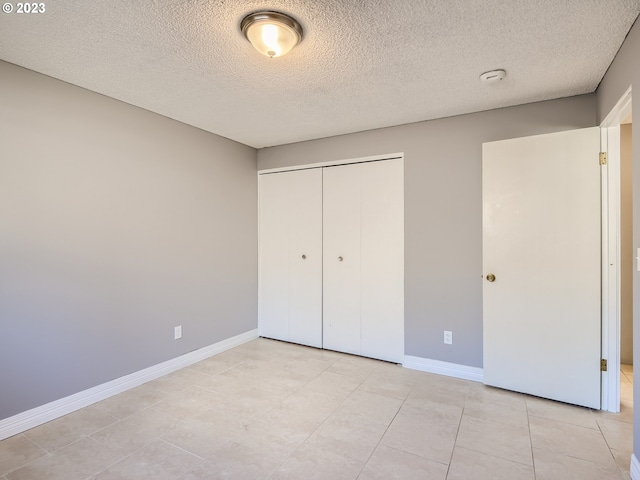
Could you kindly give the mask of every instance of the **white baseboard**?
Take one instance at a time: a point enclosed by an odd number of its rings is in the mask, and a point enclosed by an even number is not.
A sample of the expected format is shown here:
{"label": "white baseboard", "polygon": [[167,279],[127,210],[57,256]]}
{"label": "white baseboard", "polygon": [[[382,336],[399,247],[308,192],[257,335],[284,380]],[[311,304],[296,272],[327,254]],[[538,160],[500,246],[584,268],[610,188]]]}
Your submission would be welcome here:
{"label": "white baseboard", "polygon": [[637,457],[633,453],[631,456],[630,475],[632,480],[640,480],[640,462]]}
{"label": "white baseboard", "polygon": [[10,417],[0,421],[0,440],[7,438],[83,408],[110,397],[205,359],[252,340],[258,338],[258,331],[255,329],[244,333],[188,353],[175,358],[91,388]]}
{"label": "white baseboard", "polygon": [[403,367],[436,374],[474,381],[479,382],[483,382],[483,368],[473,367],[420,357],[410,356],[405,355],[403,363]]}

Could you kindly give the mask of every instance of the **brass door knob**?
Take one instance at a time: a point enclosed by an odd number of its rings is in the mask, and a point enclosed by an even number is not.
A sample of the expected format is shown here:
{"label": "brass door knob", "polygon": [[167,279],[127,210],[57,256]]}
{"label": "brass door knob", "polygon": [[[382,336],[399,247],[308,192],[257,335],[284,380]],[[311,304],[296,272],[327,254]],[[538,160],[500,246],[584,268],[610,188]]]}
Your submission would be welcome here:
{"label": "brass door knob", "polygon": [[338,261],[342,262],[343,261],[343,257],[341,256],[339,256],[338,259]]}
{"label": "brass door knob", "polygon": [[497,279],[496,278],[494,274],[488,274],[486,277],[487,281],[492,282],[493,282]]}
{"label": "brass door knob", "polygon": [[303,254],[302,257],[303,261],[304,260],[307,258],[305,254]]}

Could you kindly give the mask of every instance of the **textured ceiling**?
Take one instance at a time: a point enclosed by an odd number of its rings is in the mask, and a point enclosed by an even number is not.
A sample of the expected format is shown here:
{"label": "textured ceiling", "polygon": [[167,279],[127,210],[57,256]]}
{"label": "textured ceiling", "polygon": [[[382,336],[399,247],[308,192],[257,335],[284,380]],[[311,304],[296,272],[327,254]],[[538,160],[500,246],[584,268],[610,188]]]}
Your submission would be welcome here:
{"label": "textured ceiling", "polygon": [[[200,0],[43,0],[47,11],[42,14],[0,14],[0,59],[40,72],[257,148],[573,95],[594,92],[640,10],[640,0],[393,0],[282,0],[260,1]],[[270,59],[257,53],[240,33],[239,23],[246,14],[263,9],[271,9],[294,15],[305,31],[303,42],[286,57]],[[482,85],[478,78],[483,71],[503,67],[509,76],[497,85]]]}

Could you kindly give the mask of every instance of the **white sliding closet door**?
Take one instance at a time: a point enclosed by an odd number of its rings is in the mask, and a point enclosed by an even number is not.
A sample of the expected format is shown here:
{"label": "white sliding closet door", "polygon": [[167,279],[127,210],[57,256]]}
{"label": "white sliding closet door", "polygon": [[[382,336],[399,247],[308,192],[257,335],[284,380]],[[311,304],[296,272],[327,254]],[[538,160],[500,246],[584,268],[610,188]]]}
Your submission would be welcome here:
{"label": "white sliding closet door", "polygon": [[323,281],[323,344],[325,348],[396,362],[402,362],[404,351],[404,217],[403,164],[401,159],[382,161],[324,168],[323,179],[323,236],[324,240]]}
{"label": "white sliding closet door", "polygon": [[322,347],[322,173],[320,169],[311,169],[263,175],[259,176],[259,233],[260,237],[259,266],[259,332],[261,336],[317,347]]}

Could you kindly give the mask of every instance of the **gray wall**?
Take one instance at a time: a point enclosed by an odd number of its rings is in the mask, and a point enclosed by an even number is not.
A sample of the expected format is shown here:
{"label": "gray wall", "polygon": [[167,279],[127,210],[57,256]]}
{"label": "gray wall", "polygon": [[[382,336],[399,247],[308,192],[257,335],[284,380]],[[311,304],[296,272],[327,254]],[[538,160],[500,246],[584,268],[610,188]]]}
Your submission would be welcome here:
{"label": "gray wall", "polygon": [[620,188],[621,201],[620,208],[621,248],[621,283],[620,294],[621,298],[620,361],[625,364],[633,364],[633,269],[634,265],[633,240],[632,175],[632,124],[625,124],[620,126],[621,155]]}
{"label": "gray wall", "polygon": [[[0,61],[0,323],[0,419],[102,383],[257,327],[257,205],[256,150],[146,111]],[[173,341],[173,326],[182,324],[184,339]]]}
{"label": "gray wall", "polygon": [[[640,22],[636,21],[626,39],[596,92],[598,123],[600,123],[612,109],[630,85],[635,90],[632,104],[637,106],[640,99],[640,63],[638,57],[640,50]],[[633,251],[640,246],[640,148],[634,148],[633,153],[632,171],[633,193]],[[633,269],[633,323],[634,327],[633,340],[634,358],[640,354],[640,307],[640,281],[639,272]],[[640,439],[640,382],[634,382],[634,439]],[[632,135],[632,145],[640,146],[640,128],[634,128]],[[634,441],[634,453],[640,460],[640,442]],[[637,109],[632,106],[637,122],[638,114]]]}
{"label": "gray wall", "polygon": [[[482,215],[481,170],[482,142],[595,126],[596,119],[594,94],[575,97],[335,137],[258,150],[258,169],[264,169],[398,152],[405,153],[405,354],[478,367],[482,366]],[[453,345],[443,345],[443,330],[453,331]]]}

